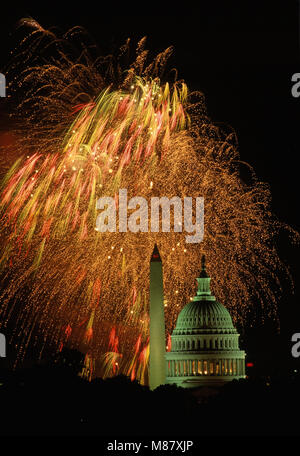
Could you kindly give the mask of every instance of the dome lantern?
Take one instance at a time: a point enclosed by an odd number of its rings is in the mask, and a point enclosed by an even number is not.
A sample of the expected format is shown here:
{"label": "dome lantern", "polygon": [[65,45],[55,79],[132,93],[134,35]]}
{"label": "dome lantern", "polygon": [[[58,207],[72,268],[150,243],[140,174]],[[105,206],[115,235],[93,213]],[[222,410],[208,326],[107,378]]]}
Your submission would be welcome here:
{"label": "dome lantern", "polygon": [[202,268],[199,277],[196,279],[198,283],[198,287],[197,294],[193,299],[194,301],[198,301],[202,299],[206,299],[210,296],[211,298],[208,299],[216,300],[215,299],[212,295],[211,297],[210,285],[210,280],[211,280],[206,271],[205,260],[205,255],[203,255],[202,258],[201,262],[202,264]]}

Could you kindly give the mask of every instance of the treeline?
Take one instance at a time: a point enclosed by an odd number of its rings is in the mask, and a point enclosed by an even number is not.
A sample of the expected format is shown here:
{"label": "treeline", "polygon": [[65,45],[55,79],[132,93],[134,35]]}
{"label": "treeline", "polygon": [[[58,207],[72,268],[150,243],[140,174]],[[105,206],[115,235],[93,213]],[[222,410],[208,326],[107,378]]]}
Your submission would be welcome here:
{"label": "treeline", "polygon": [[268,379],[249,379],[230,382],[213,395],[200,394],[172,385],[162,386],[153,391],[137,382],[131,382],[125,375],[103,380],[98,378],[90,382],[80,378],[72,366],[56,364],[31,367],[13,372],[4,370],[0,371],[0,435],[100,435],[104,436],[129,435],[175,435],[179,436],[234,435],[300,435],[299,420],[297,414],[300,409],[300,377],[298,373],[291,377]]}

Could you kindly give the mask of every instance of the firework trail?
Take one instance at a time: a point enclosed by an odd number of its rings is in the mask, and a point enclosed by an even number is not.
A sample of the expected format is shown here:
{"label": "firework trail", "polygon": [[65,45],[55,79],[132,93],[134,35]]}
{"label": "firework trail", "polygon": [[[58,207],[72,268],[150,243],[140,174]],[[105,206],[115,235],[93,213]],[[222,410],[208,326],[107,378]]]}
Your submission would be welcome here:
{"label": "firework trail", "polygon": [[[144,38],[138,45],[135,59],[124,73],[120,62],[129,47],[129,42],[122,48],[118,57],[92,58],[86,46],[77,53],[72,40],[84,32],[80,29],[73,29],[60,39],[31,20],[27,20],[20,25],[31,29],[21,43],[10,70],[15,74],[12,90],[18,103],[16,126],[18,158],[4,177],[1,188],[0,215],[1,220],[0,239],[2,246],[0,261],[2,284],[0,315],[2,327],[6,327],[14,314],[16,321],[12,338],[18,349],[17,362],[23,358],[29,345],[38,346],[41,357],[45,346],[60,350],[66,345],[86,353],[83,376],[90,379],[95,374],[95,360],[102,360],[101,373],[103,377],[123,373],[146,383],[149,352],[149,262],[154,244],[158,244],[164,264],[165,309],[167,332],[171,332],[179,311],[194,293],[194,280],[199,270],[200,256],[205,253],[214,285],[214,293],[228,308],[236,320],[242,320],[253,303],[259,301],[269,315],[276,315],[276,303],[280,287],[278,271],[288,271],[280,260],[274,246],[275,236],[283,226],[270,212],[270,193],[267,185],[258,181],[251,170],[251,178],[247,184],[240,177],[240,162],[233,132],[225,133],[211,123],[206,115],[202,97],[194,98],[184,82],[165,83],[161,76],[170,53],[170,48],[160,54],[148,65]],[[140,195],[148,200],[153,196],[205,197],[205,232],[202,244],[185,244],[185,233],[130,233],[100,233],[95,230],[97,217],[96,202],[100,196],[114,196],[118,206],[118,190],[126,187],[129,197]],[[40,63],[39,58],[45,50],[49,63]],[[25,62],[25,69],[20,70],[20,61]]]}

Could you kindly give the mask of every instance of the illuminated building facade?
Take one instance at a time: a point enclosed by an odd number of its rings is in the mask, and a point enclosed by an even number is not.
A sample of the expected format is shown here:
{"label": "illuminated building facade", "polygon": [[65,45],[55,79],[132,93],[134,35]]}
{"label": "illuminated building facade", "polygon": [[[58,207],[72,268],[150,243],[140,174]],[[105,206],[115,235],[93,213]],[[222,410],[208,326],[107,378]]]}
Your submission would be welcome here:
{"label": "illuminated building facade", "polygon": [[205,267],[205,259],[203,255],[201,275],[197,278],[198,290],[192,301],[183,308],[178,317],[176,326],[171,337],[172,343],[170,352],[166,353],[166,365],[167,371],[166,383],[189,388],[204,386],[220,386],[229,381],[236,379],[245,378],[245,352],[239,349],[239,335],[233,325],[231,317],[227,309],[221,304],[216,301],[210,290],[210,280]]}

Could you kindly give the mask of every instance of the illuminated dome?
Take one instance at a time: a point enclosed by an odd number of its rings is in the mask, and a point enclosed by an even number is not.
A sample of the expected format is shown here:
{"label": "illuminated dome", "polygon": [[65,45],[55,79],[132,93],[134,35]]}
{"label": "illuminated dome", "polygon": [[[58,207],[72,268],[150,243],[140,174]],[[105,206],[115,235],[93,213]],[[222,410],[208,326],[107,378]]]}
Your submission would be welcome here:
{"label": "illuminated dome", "polygon": [[[192,301],[183,308],[178,317],[176,327],[172,335],[179,334],[192,334],[200,330],[204,332],[208,330],[220,331],[228,330],[228,332],[232,331],[236,332],[235,328],[234,328],[230,314],[224,306],[216,301],[203,301],[199,307],[199,301]],[[197,296],[193,299],[197,298]]]}
{"label": "illuminated dome", "polygon": [[166,353],[167,371],[166,383],[175,383],[179,386],[190,387],[221,385],[228,381],[245,377],[245,352],[239,349],[238,339],[239,335],[233,324],[230,314],[224,306],[216,301],[210,290],[210,278],[206,271],[205,258],[203,255],[201,275],[197,278],[198,288],[196,296],[183,308],[178,317],[176,325],[171,337],[171,351]]}

